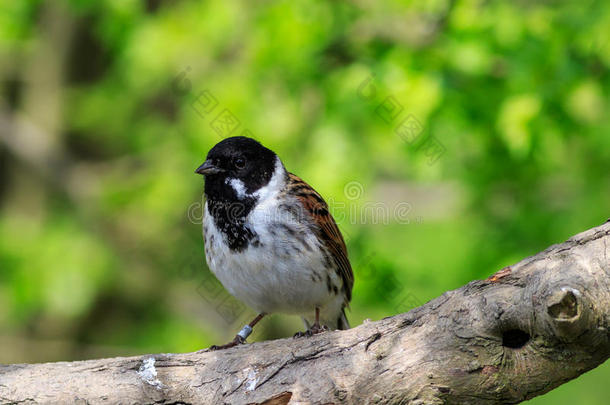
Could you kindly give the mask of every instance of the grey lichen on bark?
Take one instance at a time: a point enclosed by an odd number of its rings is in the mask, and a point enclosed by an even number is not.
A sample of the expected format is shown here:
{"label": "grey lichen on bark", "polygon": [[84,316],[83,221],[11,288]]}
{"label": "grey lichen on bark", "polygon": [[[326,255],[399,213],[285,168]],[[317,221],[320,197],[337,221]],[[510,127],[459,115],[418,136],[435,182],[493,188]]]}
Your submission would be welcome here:
{"label": "grey lichen on bark", "polygon": [[449,292],[407,313],[364,324],[347,331],[326,332],[309,338],[285,339],[250,344],[223,351],[182,354],[165,354],[64,363],[0,366],[0,403],[175,403],[286,404],[291,403],[450,404],[480,404],[517,403],[544,393],[606,361],[610,354],[610,221],[500,271],[485,280],[474,281],[461,288]]}

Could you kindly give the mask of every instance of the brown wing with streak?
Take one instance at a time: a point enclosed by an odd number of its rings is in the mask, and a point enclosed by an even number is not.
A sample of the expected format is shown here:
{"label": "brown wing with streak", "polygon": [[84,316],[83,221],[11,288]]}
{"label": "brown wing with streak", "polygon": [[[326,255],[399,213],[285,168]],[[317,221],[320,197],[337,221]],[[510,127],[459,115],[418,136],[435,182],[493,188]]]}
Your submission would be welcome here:
{"label": "brown wing with streak", "polygon": [[353,285],[354,279],[351,265],[348,259],[346,246],[343,238],[337,226],[335,221],[329,211],[326,203],[320,195],[310,186],[296,175],[289,173],[289,185],[290,193],[297,196],[318,227],[318,236],[324,243],[337,267],[337,270],[343,282],[346,300],[347,305],[351,299],[351,292]]}

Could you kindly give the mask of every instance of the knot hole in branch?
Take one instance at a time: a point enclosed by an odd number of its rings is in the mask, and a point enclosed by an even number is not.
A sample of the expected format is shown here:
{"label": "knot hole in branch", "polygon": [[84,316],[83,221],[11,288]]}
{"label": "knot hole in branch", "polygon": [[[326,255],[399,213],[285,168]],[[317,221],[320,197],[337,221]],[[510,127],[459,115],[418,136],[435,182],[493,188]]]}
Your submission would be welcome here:
{"label": "knot hole in branch", "polygon": [[505,347],[516,349],[522,348],[530,339],[530,335],[526,332],[519,329],[510,329],[503,332],[502,337],[502,345]]}

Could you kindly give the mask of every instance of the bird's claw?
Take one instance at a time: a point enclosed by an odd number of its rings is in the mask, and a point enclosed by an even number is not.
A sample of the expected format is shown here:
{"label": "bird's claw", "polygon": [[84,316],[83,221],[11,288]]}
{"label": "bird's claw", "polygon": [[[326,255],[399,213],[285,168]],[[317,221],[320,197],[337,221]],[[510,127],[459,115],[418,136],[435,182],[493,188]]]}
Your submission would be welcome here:
{"label": "bird's claw", "polygon": [[298,332],[292,337],[295,338],[306,337],[310,337],[316,334],[322,333],[323,332],[331,330],[325,325],[313,324],[310,328],[303,332]]}
{"label": "bird's claw", "polygon": [[210,346],[209,351],[214,351],[226,349],[237,346],[237,345],[244,344],[246,343],[246,339],[245,339],[238,335],[236,335],[234,339],[230,342],[224,345],[214,345]]}

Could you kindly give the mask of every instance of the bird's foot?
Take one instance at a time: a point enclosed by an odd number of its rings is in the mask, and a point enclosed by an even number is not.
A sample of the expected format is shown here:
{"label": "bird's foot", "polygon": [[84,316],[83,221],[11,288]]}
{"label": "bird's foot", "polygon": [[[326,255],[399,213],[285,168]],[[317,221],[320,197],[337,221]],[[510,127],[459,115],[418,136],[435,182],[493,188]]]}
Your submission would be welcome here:
{"label": "bird's foot", "polygon": [[316,334],[318,334],[329,330],[328,326],[324,325],[315,324],[310,327],[310,328],[303,332],[298,332],[292,337],[295,338],[306,337],[310,337]]}
{"label": "bird's foot", "polygon": [[238,335],[236,335],[234,339],[230,342],[226,344],[220,346],[216,345],[210,346],[209,351],[214,351],[226,349],[237,346],[237,345],[244,344],[246,343],[246,339]]}

